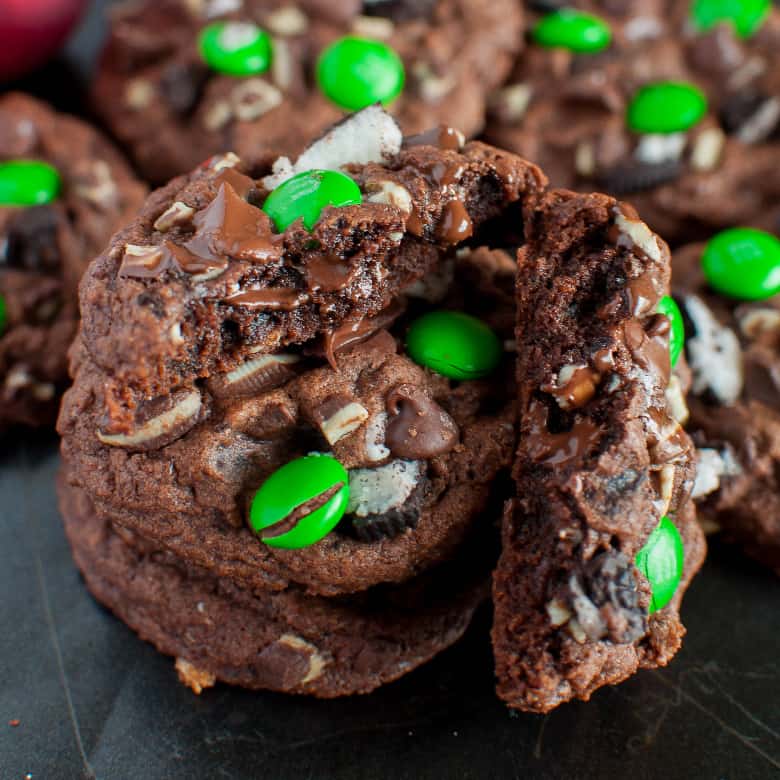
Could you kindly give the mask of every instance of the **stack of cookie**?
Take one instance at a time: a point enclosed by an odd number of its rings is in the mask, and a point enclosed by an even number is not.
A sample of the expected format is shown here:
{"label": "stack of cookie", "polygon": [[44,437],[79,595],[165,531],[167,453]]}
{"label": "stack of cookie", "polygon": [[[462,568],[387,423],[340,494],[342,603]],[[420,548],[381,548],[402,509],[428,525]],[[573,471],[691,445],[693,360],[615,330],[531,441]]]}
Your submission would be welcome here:
{"label": "stack of cookie", "polygon": [[780,275],[777,202],[780,195],[780,12],[767,0],[745,3],[657,0],[348,0],[147,0],[118,5],[94,85],[95,109],[148,183],[162,186],[142,204],[143,187],[95,132],[19,96],[0,100],[0,315],[9,321],[0,340],[0,420],[46,421],[63,383],[65,349],[77,326],[74,286],[91,257],[80,287],[81,324],[70,354],[71,385],[59,414],[63,461],[59,491],[66,531],[90,591],[175,662],[181,679],[197,693],[217,682],[329,697],[369,691],[407,673],[459,639],[479,606],[492,598],[497,693],[511,707],[540,713],[671,659],[681,644],[680,602],[705,553],[694,497],[707,527],[725,530],[761,561],[780,568],[780,527],[771,508],[778,503]]}
{"label": "stack of cookie", "polygon": [[693,483],[693,449],[675,416],[685,404],[671,379],[671,352],[679,352],[676,316],[665,309],[670,267],[668,249],[629,209],[606,197],[549,191],[543,173],[521,158],[463,137],[450,127],[406,138],[391,115],[371,106],[332,128],[295,158],[250,165],[234,154],[217,156],[157,192],[90,268],[81,284],[82,326],[73,353],[74,386],[66,395],[59,423],[63,439],[62,510],[74,553],[91,590],[140,633],[176,659],[182,679],[198,691],[218,679],[247,686],[327,696],[366,691],[406,673],[457,639],[489,589],[504,499],[503,552],[495,577],[495,641],[501,694],[512,706],[541,711],[670,658],[680,643],[679,602],[685,586],[701,563],[704,545],[687,498]]}

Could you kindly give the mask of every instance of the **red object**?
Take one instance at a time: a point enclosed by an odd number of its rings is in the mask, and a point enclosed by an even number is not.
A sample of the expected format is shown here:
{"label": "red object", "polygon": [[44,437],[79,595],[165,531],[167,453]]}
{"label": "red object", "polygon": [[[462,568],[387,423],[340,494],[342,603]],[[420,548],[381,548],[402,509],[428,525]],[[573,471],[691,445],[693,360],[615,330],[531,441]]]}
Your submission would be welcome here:
{"label": "red object", "polygon": [[0,0],[0,81],[7,81],[31,70],[42,64],[59,49],[80,17],[85,5],[85,0]]}

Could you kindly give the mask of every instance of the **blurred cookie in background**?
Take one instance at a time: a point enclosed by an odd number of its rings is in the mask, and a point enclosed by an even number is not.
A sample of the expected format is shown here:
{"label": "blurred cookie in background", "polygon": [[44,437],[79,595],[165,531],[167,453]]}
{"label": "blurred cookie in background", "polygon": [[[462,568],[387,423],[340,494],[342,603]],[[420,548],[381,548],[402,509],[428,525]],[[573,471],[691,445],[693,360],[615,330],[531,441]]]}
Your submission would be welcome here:
{"label": "blurred cookie in background", "polygon": [[57,113],[39,101],[17,92],[0,96],[0,430],[13,423],[33,425],[53,424],[60,393],[67,377],[67,350],[75,333],[78,316],[77,291],[79,279],[90,260],[104,248],[113,232],[134,214],[145,196],[145,187],[137,181],[118,152],[101,135],[78,119]]}
{"label": "blurred cookie in background", "polygon": [[538,162],[547,171],[552,183],[584,191],[603,190],[633,202],[649,225],[674,244],[705,238],[722,227],[747,223],[780,196],[780,17],[780,11],[767,0],[730,5],[710,0],[587,0],[573,3],[527,2],[528,43],[507,83],[491,96],[487,139]]}
{"label": "blurred cookie in background", "polygon": [[521,8],[514,0],[478,2],[471,0],[348,0],[336,3],[302,0],[296,3],[267,0],[154,0],[122,4],[114,10],[110,35],[98,73],[95,89],[95,108],[150,182],[161,183],[196,166],[212,154],[231,150],[245,159],[262,161],[300,153],[307,141],[347,113],[381,101],[398,118],[405,133],[416,133],[440,124],[453,125],[472,137],[484,128],[486,94],[504,80],[522,43]]}
{"label": "blurred cookie in background", "polygon": [[686,321],[686,351],[692,374],[689,429],[699,447],[699,465],[694,497],[700,502],[699,513],[710,531],[722,530],[725,536],[741,544],[749,554],[780,572],[780,351],[780,240],[773,234],[753,228],[731,228],[714,235],[708,242],[685,246],[675,254],[673,262],[675,293]]}

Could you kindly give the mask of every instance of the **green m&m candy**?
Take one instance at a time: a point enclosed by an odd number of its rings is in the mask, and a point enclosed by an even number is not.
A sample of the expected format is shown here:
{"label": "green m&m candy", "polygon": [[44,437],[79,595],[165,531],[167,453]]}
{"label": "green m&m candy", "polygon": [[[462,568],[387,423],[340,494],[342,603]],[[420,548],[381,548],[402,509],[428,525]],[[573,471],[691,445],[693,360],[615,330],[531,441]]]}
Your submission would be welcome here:
{"label": "green m&m candy", "polygon": [[496,334],[482,321],[465,313],[454,311],[436,311],[422,316],[413,322],[409,329],[406,342],[409,355],[417,363],[447,377],[458,380],[478,379],[489,374],[499,365],[502,353],[502,346]]}
{"label": "green m&m candy", "polygon": [[319,218],[322,210],[327,206],[340,207],[359,204],[363,201],[360,189],[354,180],[341,172],[328,170],[311,170],[296,175],[284,182],[271,193],[264,203],[263,208],[273,222],[277,231],[281,232],[299,218],[303,218],[303,225],[310,231]]}
{"label": "green m&m candy", "polygon": [[730,228],[714,236],[706,245],[701,258],[703,272],[711,287],[724,295],[745,300],[763,300],[780,292],[780,240],[770,233],[752,228]]}
{"label": "green m&m candy", "polygon": [[684,560],[684,547],[678,530],[668,517],[664,516],[636,557],[636,566],[648,580],[651,586],[652,596],[649,611],[652,613],[665,607],[673,597],[682,576]]}
{"label": "green m&m candy", "polygon": [[2,334],[5,328],[7,319],[6,306],[5,301],[2,295],[0,295],[0,334]]}
{"label": "green m&m candy", "polygon": [[350,111],[356,111],[374,103],[390,104],[401,93],[405,80],[404,66],[398,54],[383,42],[352,36],[346,36],[334,42],[323,51],[317,64],[316,76],[320,88],[327,97],[341,108]]}
{"label": "green m&m candy", "polygon": [[263,484],[255,495],[250,508],[249,521],[251,528],[269,546],[287,549],[296,549],[312,545],[324,538],[337,524],[345,512],[349,498],[348,473],[335,458],[325,455],[309,455],[289,462],[273,473]]}
{"label": "green m&m candy", "polygon": [[0,163],[0,206],[32,206],[48,204],[56,198],[61,188],[61,179],[57,170],[52,166],[44,162],[33,160],[11,160]]}
{"label": "green m&m candy", "polygon": [[697,124],[707,112],[707,100],[703,92],[691,83],[682,82],[665,81],[648,84],[638,90],[627,107],[626,120],[630,129],[638,133],[668,134],[686,131]]}
{"label": "green m&m candy", "polygon": [[272,45],[270,35],[255,24],[247,22],[226,21],[213,23],[202,29],[199,38],[199,48],[202,58],[209,67],[220,73],[238,77],[255,75],[267,71],[270,66],[272,57]]}
{"label": "green m&m candy", "polygon": [[666,295],[659,302],[657,310],[658,313],[666,316],[670,321],[671,326],[670,343],[670,356],[672,368],[676,365],[684,346],[684,324],[682,315],[678,306],[674,299],[670,296]]}
{"label": "green m&m candy", "polygon": [[562,9],[546,15],[538,21],[532,31],[532,37],[536,43],[547,48],[564,48],[577,53],[597,53],[607,48],[610,44],[612,35],[609,25],[598,17],[573,9]]}
{"label": "green m&m candy", "polygon": [[718,24],[724,22],[730,22],[738,35],[743,38],[749,38],[757,31],[767,17],[771,7],[771,0],[694,0],[692,6],[691,13],[694,24],[700,31],[708,31]]}

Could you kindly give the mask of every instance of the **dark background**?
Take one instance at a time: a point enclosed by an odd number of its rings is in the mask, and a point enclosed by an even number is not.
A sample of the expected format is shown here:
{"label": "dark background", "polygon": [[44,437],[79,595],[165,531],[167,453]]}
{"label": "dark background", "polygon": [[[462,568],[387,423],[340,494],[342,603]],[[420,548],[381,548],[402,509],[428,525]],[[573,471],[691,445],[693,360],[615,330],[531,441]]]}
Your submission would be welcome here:
{"label": "dark background", "polygon": [[[488,611],[483,612],[463,642],[426,667],[369,696],[326,702],[239,690],[220,685],[197,697],[178,683],[171,659],[161,656],[90,599],[70,559],[58,516],[53,486],[58,460],[53,435],[17,433],[0,440],[0,780],[142,780],[257,780],[374,780],[446,780],[450,778],[573,778],[761,780],[780,777],[780,581],[728,547],[712,542],[710,558],[684,601],[683,617],[689,631],[684,648],[668,669],[643,672],[621,686],[599,691],[590,702],[565,705],[546,717],[509,713],[494,697]],[[104,33],[98,1],[67,49],[67,56],[22,84],[72,112],[86,112],[82,85]]]}

